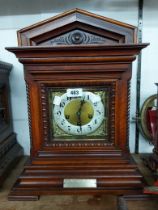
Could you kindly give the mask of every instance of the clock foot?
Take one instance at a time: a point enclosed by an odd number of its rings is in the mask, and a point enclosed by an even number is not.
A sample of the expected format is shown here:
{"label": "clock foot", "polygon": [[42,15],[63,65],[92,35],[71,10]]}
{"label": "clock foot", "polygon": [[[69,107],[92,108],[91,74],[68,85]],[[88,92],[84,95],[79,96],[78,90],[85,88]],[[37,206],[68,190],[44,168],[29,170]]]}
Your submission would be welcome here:
{"label": "clock foot", "polygon": [[39,200],[40,196],[38,195],[20,195],[20,193],[17,194],[13,192],[11,192],[8,196],[8,200],[11,201],[35,201]]}
{"label": "clock foot", "polygon": [[124,196],[118,196],[117,199],[117,210],[128,210],[128,208],[125,198],[124,200]]}

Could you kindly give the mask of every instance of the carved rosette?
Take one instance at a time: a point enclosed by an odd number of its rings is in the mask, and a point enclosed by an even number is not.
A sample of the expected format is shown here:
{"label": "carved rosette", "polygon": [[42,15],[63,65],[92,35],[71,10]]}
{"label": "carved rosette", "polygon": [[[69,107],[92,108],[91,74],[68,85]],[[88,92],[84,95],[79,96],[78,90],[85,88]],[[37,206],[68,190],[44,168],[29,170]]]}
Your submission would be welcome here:
{"label": "carved rosette", "polygon": [[106,38],[101,36],[90,33],[80,30],[74,30],[59,36],[51,39],[45,42],[43,42],[39,45],[70,45],[76,44],[74,45],[87,44],[105,44],[107,41],[108,40],[108,44],[110,40]]}

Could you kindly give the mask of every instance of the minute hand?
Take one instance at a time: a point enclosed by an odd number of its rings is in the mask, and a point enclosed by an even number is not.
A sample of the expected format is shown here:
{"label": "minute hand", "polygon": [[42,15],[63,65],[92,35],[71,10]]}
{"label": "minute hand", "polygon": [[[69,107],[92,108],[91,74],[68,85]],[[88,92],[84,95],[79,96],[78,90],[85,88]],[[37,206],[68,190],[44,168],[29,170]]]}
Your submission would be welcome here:
{"label": "minute hand", "polygon": [[84,103],[85,103],[84,99],[80,102],[80,106],[77,112],[76,113],[78,119],[77,123],[80,127],[81,125],[81,111]]}

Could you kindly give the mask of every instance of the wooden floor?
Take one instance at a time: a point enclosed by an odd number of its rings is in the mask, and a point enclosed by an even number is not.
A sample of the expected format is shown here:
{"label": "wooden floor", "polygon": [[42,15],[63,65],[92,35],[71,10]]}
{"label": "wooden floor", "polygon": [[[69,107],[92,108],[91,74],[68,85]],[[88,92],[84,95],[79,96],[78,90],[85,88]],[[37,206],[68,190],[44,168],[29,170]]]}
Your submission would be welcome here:
{"label": "wooden floor", "polygon": [[[85,196],[75,196],[77,195],[69,196],[41,196],[40,200],[38,201],[26,201],[28,202],[20,201],[8,201],[7,199],[7,195],[9,191],[9,190],[22,170],[24,164],[27,158],[23,158],[17,166],[18,167],[14,168],[0,189],[0,210],[117,210],[117,200],[115,196],[107,195],[101,197]],[[158,196],[157,199],[152,200],[138,201],[128,201],[127,204],[128,210],[157,210],[158,208]],[[134,156],[144,176],[147,181],[148,185],[150,185],[154,182],[153,177],[149,170],[145,167],[144,166],[139,156]]]}

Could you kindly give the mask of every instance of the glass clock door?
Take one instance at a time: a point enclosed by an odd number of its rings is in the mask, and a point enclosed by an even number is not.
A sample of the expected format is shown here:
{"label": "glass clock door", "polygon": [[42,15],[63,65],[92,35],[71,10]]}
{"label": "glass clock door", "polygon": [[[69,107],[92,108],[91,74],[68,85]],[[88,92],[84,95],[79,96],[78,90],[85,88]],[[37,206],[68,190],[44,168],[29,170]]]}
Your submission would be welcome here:
{"label": "glass clock door", "polygon": [[57,140],[102,140],[107,138],[108,134],[108,125],[109,117],[108,119],[109,107],[109,93],[108,88],[84,88],[81,87],[77,88],[57,88],[49,89],[49,101],[50,119],[51,131],[52,139]]}

